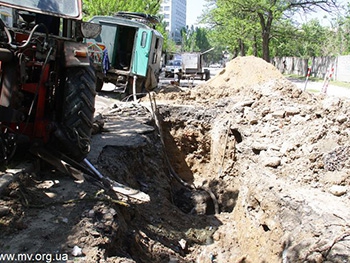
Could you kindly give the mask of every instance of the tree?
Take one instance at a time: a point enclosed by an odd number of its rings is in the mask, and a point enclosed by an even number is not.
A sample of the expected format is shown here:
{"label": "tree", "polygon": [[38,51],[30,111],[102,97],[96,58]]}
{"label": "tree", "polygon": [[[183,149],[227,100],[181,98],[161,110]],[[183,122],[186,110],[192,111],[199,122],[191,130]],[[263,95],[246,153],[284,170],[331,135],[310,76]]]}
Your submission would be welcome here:
{"label": "tree", "polygon": [[280,56],[278,57],[287,56],[294,56],[306,58],[311,57],[332,55],[332,48],[329,47],[329,37],[334,35],[330,29],[321,25],[319,19],[313,19],[301,25],[301,27],[292,24],[291,21],[279,21],[281,22],[277,30],[276,28],[270,43],[270,52],[273,57]]}
{"label": "tree", "polygon": [[287,17],[291,17],[298,12],[311,12],[318,8],[326,11],[330,11],[332,7],[336,7],[336,0],[211,0],[211,2],[215,2],[217,8],[210,10],[211,14],[207,17],[213,26],[222,24],[223,19],[232,20],[230,28],[226,28],[225,32],[223,32],[221,27],[221,34],[229,34],[233,32],[234,36],[237,40],[242,38],[242,33],[240,35],[235,27],[239,27],[243,33],[244,39],[240,40],[244,42],[248,39],[251,41],[256,35],[256,30],[259,29],[261,42],[262,58],[267,61],[270,61],[270,41],[274,34],[275,24],[283,19]]}
{"label": "tree", "polygon": [[[232,52],[234,57],[238,56],[239,54],[243,56],[246,54],[247,48],[249,46],[257,46],[259,45],[256,41],[255,37],[258,33],[258,24],[252,19],[251,14],[239,12],[235,13],[234,9],[235,7],[224,1],[216,1],[217,8],[213,9],[211,16],[214,20],[214,24],[212,24],[214,30],[211,30],[211,39],[218,44],[221,42],[226,44],[220,46],[227,46]],[[257,54],[256,49],[251,51]],[[236,15],[227,15],[234,13]]]}
{"label": "tree", "polygon": [[349,55],[350,53],[350,3],[347,4],[346,12],[344,16],[339,16],[335,21],[333,34],[330,35],[329,40],[329,45],[331,49],[335,51],[339,54],[345,55]]}
{"label": "tree", "polygon": [[119,11],[142,12],[151,15],[156,15],[159,11],[161,0],[133,0],[129,1],[125,0],[83,0],[83,8],[86,18],[90,18],[96,15],[103,15],[107,16],[112,15]]}
{"label": "tree", "polygon": [[182,29],[181,31],[182,39],[182,51],[189,52],[202,52],[207,50],[211,47],[209,43],[207,31],[207,29],[198,27],[195,27],[195,29],[192,25],[191,27],[187,27]]}
{"label": "tree", "polygon": [[316,19],[313,19],[306,23],[302,25],[302,33],[304,46],[300,46],[299,56],[306,57],[311,57],[331,55],[329,50],[326,52],[327,41],[327,37],[331,32],[326,28],[321,26],[320,22]]}
{"label": "tree", "polygon": [[196,45],[196,32],[193,26],[189,27],[188,26],[186,27],[181,29],[181,38],[182,36],[181,50],[186,52],[199,51],[197,46]]}
{"label": "tree", "polygon": [[163,52],[167,52],[174,53],[176,50],[176,43],[170,38],[168,33],[166,30],[166,23],[164,22],[162,16],[160,19],[160,23],[156,25],[156,30],[162,34],[164,40],[163,43]]}
{"label": "tree", "polygon": [[294,25],[290,19],[285,20],[280,20],[275,22],[274,28],[274,32],[271,36],[270,43],[269,42],[270,47],[269,48],[271,57],[294,56],[299,56],[298,51],[301,45],[303,47],[303,37],[301,31],[298,27]]}

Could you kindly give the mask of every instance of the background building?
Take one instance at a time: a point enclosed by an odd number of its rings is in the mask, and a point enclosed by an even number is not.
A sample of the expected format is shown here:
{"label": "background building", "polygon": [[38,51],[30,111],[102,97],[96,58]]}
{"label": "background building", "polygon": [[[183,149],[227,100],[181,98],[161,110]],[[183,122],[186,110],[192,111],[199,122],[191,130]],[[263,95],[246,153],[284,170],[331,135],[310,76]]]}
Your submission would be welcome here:
{"label": "background building", "polygon": [[166,24],[166,29],[169,34],[170,38],[174,40],[177,44],[181,42],[181,32],[180,32],[182,28],[186,27],[186,1],[188,0],[162,0],[162,2],[160,8],[160,15],[162,15]]}

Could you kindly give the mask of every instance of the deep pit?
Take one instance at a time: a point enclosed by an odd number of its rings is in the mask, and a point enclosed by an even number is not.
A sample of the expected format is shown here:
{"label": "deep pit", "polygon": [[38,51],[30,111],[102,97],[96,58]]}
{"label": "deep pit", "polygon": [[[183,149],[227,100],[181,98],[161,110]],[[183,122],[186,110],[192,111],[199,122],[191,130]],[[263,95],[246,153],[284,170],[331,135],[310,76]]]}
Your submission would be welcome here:
{"label": "deep pit", "polygon": [[[137,203],[130,208],[123,209],[120,213],[128,227],[125,232],[120,231],[116,240],[124,240],[125,244],[121,247],[119,242],[112,246],[112,249],[117,256],[128,255],[137,262],[168,262],[175,259],[179,262],[187,262],[193,260],[190,255],[193,248],[197,246],[213,243],[212,238],[213,234],[221,223],[215,218],[217,202],[215,194],[203,188],[193,189],[191,180],[193,176],[190,168],[186,163],[184,159],[186,155],[192,154],[202,147],[199,140],[195,147],[185,148],[190,152],[177,148],[178,138],[172,140],[172,145],[168,143],[170,131],[169,127],[178,127],[183,125],[179,122],[169,123],[162,122],[160,129],[154,126],[154,132],[140,133],[135,135],[138,139],[134,138],[134,144],[125,147],[125,141],[117,142],[113,145],[104,147],[97,160],[98,166],[101,171],[117,181],[150,194],[151,202],[143,204]],[[159,130],[162,130],[165,144],[161,143]],[[111,119],[119,117],[109,116],[107,118],[109,123],[117,123]],[[140,107],[137,114],[147,109]],[[190,140],[197,140],[192,135]],[[186,144],[182,137],[180,142]]]}

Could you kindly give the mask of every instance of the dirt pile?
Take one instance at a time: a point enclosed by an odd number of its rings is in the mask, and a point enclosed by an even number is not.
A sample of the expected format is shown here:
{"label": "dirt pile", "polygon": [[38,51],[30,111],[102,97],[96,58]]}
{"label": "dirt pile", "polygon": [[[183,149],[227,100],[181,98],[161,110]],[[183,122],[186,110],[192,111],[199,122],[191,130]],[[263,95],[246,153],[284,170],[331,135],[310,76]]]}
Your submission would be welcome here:
{"label": "dirt pile", "polygon": [[200,85],[192,92],[192,96],[201,98],[202,99],[215,99],[233,96],[239,94],[241,95],[248,94],[253,91],[256,86],[266,83],[285,79],[283,76],[271,63],[265,63],[263,60],[252,57],[239,57],[227,63],[225,68],[214,77],[204,84]]}
{"label": "dirt pile", "polygon": [[[286,79],[271,65],[258,58],[246,57],[232,60],[226,68],[210,81],[191,90],[175,95],[167,95],[167,99],[174,97],[176,101],[193,102],[189,107],[175,105],[160,108],[174,144],[181,150],[188,167],[190,168],[195,184],[211,188],[218,197],[222,213],[217,216],[223,224],[214,235],[215,242],[200,252],[209,257],[210,253],[215,254],[218,262],[234,262],[242,258],[248,262],[321,262],[329,260],[333,262],[349,261],[349,204],[349,190],[350,174],[348,157],[350,127],[349,116],[349,101],[336,98],[302,92]],[[183,145],[198,145],[196,149],[184,153]],[[180,166],[180,161],[174,157],[174,167]],[[236,193],[228,196],[227,192]]]}
{"label": "dirt pile", "polygon": [[283,75],[271,64],[257,58],[248,56],[249,57],[237,57],[236,59],[232,60],[227,63],[225,68],[221,71],[213,78],[206,82],[206,86],[212,86],[217,87],[226,86],[230,89],[235,86],[239,88],[256,85],[267,82],[273,79],[284,79]]}
{"label": "dirt pile", "polygon": [[[283,76],[273,65],[255,57],[239,57],[227,63],[226,67],[219,72],[215,76],[205,83],[198,85],[193,89],[182,89],[178,87],[170,86],[165,87],[158,92],[157,99],[161,101],[166,100],[176,101],[182,104],[203,103],[217,103],[219,99],[235,96],[239,96],[241,98],[248,97],[257,93],[269,94],[276,90],[281,89],[281,86],[284,86],[285,91],[289,92],[285,86],[290,86],[289,89],[296,88],[289,82]],[[262,86],[264,83],[264,90],[261,90]]]}

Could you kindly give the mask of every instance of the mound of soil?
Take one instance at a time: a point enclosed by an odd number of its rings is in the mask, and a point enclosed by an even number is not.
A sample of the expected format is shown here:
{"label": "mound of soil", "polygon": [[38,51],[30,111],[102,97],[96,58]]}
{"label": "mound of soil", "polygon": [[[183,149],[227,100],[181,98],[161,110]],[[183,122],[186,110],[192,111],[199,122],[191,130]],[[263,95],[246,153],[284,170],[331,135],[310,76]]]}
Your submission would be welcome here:
{"label": "mound of soil", "polygon": [[258,58],[248,56],[250,57],[239,57],[228,62],[225,68],[214,77],[205,83],[199,86],[192,92],[192,96],[204,99],[216,99],[224,97],[234,96],[238,93],[242,94],[251,92],[258,85],[274,81],[282,81],[285,79],[281,73],[271,64],[267,63],[263,60]]}

